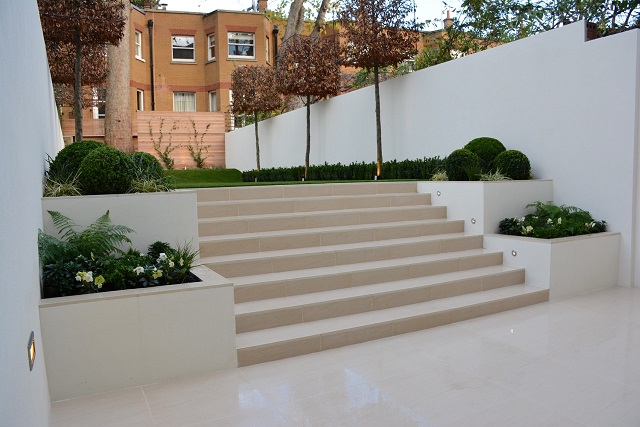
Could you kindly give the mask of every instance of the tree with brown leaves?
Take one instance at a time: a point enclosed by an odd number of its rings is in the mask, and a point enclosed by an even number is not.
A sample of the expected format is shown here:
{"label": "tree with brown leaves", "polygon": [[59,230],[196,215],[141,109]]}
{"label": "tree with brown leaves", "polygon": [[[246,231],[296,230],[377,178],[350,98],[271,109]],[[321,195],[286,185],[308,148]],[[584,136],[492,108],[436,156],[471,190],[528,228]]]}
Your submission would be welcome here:
{"label": "tree with brown leaves", "polygon": [[260,171],[260,155],[258,125],[258,113],[271,111],[282,107],[282,99],[280,94],[277,90],[276,79],[276,72],[272,67],[266,66],[242,66],[234,70],[231,76],[232,80],[231,89],[233,93],[233,100],[231,108],[234,114],[253,114],[254,118],[256,145],[256,152],[257,170]]}
{"label": "tree with brown leaves", "polygon": [[305,179],[308,178],[308,174],[310,151],[310,106],[314,97],[316,101],[329,95],[336,95],[340,88],[340,71],[338,45],[334,40],[297,35],[290,38],[284,43],[278,63],[277,78],[279,91],[285,95],[296,95],[306,97],[307,121],[306,151],[305,162]]}
{"label": "tree with brown leaves", "polygon": [[[107,62],[86,60],[82,62],[86,52],[97,57],[105,48],[108,44],[117,45],[123,36],[123,31],[125,24],[125,18],[122,12],[124,5],[118,0],[38,0],[44,38],[48,51],[53,50],[59,52],[62,57],[68,57],[73,51],[73,73],[74,95],[74,110],[76,134],[76,140],[81,140],[83,136],[82,127],[82,84],[90,85],[97,82],[92,79],[101,73],[100,69]],[[56,74],[52,73],[52,79],[54,83],[69,83],[70,79],[68,74],[62,79],[64,68],[53,64],[52,69],[57,69]]]}
{"label": "tree with brown leaves", "polygon": [[341,35],[345,37],[347,41],[342,52],[344,64],[360,68],[365,68],[373,71],[375,92],[376,137],[377,147],[377,175],[380,176],[383,162],[380,116],[379,75],[380,68],[398,64],[402,61],[413,57],[416,53],[416,44],[419,36],[418,32],[419,26],[413,18],[414,4],[412,0],[344,0],[338,14],[341,27]]}

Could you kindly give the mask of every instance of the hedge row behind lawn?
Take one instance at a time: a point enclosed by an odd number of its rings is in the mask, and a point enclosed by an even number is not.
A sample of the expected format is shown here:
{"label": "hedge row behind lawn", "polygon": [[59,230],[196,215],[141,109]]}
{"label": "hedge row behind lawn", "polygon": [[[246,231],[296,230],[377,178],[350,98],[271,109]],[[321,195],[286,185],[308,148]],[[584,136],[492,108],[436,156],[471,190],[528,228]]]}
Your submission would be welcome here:
{"label": "hedge row behind lawn", "polygon": [[[444,168],[444,160],[438,157],[426,158],[422,159],[384,162],[380,179],[395,180],[399,179],[418,180],[428,180],[437,171]],[[367,163],[362,162],[345,165],[339,164],[310,165],[308,173],[308,181],[339,181],[362,180],[373,180],[376,173],[376,162]],[[242,182],[257,182],[274,182],[301,181],[304,176],[304,165],[294,167],[285,167],[246,171],[242,173]]]}

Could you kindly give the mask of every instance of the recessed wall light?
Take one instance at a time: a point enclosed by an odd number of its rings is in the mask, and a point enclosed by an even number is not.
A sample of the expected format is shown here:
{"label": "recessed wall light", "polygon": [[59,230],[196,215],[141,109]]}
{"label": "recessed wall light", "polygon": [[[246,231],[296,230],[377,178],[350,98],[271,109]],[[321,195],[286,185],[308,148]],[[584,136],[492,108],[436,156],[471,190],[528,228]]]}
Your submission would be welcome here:
{"label": "recessed wall light", "polygon": [[472,218],[471,221],[472,224],[476,224],[476,219],[474,218]]}
{"label": "recessed wall light", "polygon": [[31,331],[28,344],[28,357],[29,367],[30,371],[32,371],[34,365],[36,353],[35,341],[34,337],[34,333],[35,332]]}

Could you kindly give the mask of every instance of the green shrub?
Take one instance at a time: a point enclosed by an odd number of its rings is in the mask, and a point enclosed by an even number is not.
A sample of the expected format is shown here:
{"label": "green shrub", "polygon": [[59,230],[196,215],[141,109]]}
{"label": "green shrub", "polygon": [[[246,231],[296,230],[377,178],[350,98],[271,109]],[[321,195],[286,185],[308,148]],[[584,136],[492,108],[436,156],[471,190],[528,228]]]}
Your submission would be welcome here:
{"label": "green shrub", "polygon": [[62,149],[49,164],[48,177],[57,182],[67,182],[69,178],[77,175],[82,160],[92,151],[97,148],[105,146],[104,144],[93,140],[83,140],[71,144]]}
{"label": "green shrub", "polygon": [[514,180],[525,180],[530,179],[531,173],[531,169],[529,159],[521,152],[517,150],[508,150],[501,153],[495,158],[493,163],[495,168],[499,169],[506,176]]}
{"label": "green shrub", "polygon": [[103,146],[92,151],[86,156],[80,165],[80,169],[79,182],[85,194],[121,194],[125,193],[130,189],[133,178],[134,165],[129,155],[109,146]]}
{"label": "green shrub", "polygon": [[475,179],[475,175],[480,172],[480,159],[478,155],[466,149],[456,149],[445,160],[445,171],[449,180],[452,181],[466,181]]}
{"label": "green shrub", "polygon": [[156,157],[146,152],[136,152],[131,154],[131,158],[134,168],[134,173],[137,178],[141,178],[148,179],[148,178],[157,179],[163,178],[164,174],[162,166]]}
{"label": "green shrub", "polygon": [[493,162],[496,156],[507,150],[500,141],[494,138],[486,137],[480,137],[472,140],[464,146],[464,148],[477,154],[480,159],[480,166],[484,172],[494,171]]}

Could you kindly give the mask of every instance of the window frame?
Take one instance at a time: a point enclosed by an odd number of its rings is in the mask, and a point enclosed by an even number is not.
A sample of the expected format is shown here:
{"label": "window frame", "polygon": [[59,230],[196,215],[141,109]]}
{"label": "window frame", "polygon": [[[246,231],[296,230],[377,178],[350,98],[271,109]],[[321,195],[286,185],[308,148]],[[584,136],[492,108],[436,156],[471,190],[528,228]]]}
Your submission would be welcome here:
{"label": "window frame", "polygon": [[135,30],[134,40],[135,44],[135,58],[144,61],[143,57],[142,48],[142,32],[137,30]]}
{"label": "window frame", "polygon": [[144,91],[140,89],[136,89],[136,103],[137,111],[144,111]]}
{"label": "window frame", "polygon": [[[229,31],[227,34],[228,49],[227,47],[228,58],[233,59],[256,60],[256,40],[255,33],[233,31]],[[251,51],[253,55],[241,55],[231,54],[231,46],[250,46]],[[233,37],[231,36],[236,36],[235,38],[239,40],[244,36],[248,36],[251,36],[251,44],[236,43],[232,43],[231,41]]]}
{"label": "window frame", "polygon": [[212,61],[216,60],[215,51],[215,33],[212,33],[207,35],[207,51],[208,61]]}
{"label": "window frame", "polygon": [[[218,110],[217,101],[217,91],[213,90],[214,91],[209,91],[209,112],[216,112],[220,110]],[[212,103],[212,99],[213,97],[213,101]]]}
{"label": "window frame", "polygon": [[[180,35],[176,34],[171,36],[172,61],[172,62],[187,63],[195,63],[196,61],[195,36],[191,35]],[[177,41],[176,38],[182,38],[191,39],[192,43],[191,47],[185,46],[187,47],[177,46],[174,44],[174,40]],[[191,51],[192,55],[192,58],[175,58],[176,49],[183,51]]]}
{"label": "window frame", "polygon": [[[196,112],[197,110],[197,103],[196,94],[195,92],[177,91],[173,93],[173,111],[176,112]],[[193,99],[193,110],[177,110],[176,107],[176,96],[177,94],[181,94],[185,95],[188,94],[192,95]]]}

